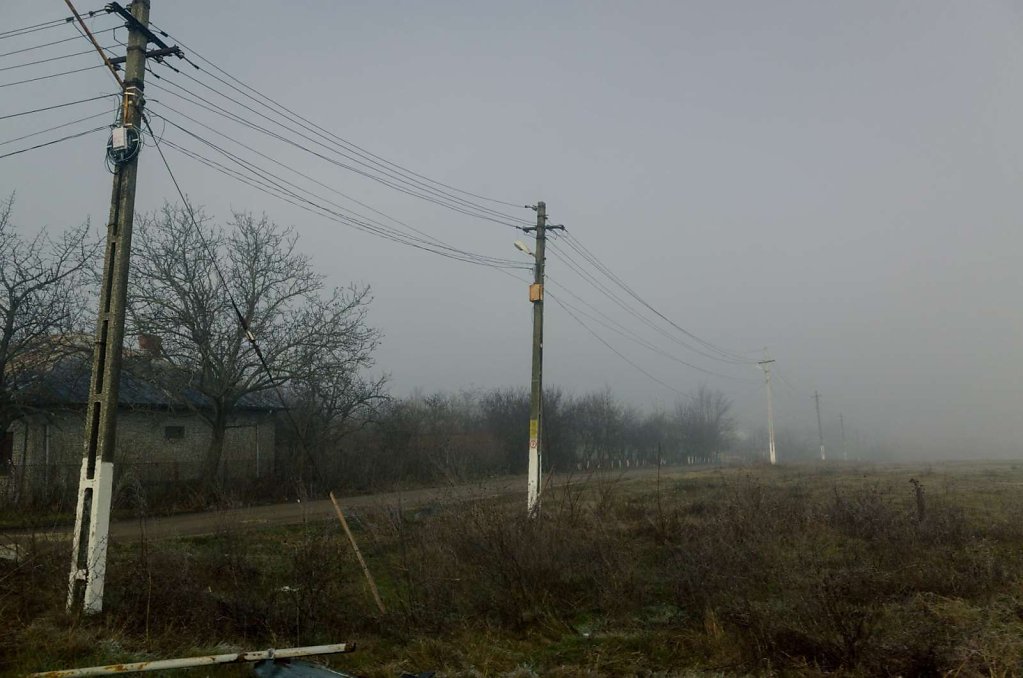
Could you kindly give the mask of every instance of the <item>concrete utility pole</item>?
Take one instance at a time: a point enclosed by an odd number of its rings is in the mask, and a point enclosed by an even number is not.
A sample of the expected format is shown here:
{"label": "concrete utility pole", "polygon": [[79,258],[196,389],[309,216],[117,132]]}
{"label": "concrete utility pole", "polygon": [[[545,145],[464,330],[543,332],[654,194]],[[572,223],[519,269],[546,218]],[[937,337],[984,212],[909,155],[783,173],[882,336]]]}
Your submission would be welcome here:
{"label": "concrete utility pole", "polygon": [[840,422],[840,433],[842,448],[843,460],[846,461],[848,460],[848,456],[845,433],[844,426],[844,416],[841,412],[839,416]]}
{"label": "concrete utility pole", "polygon": [[772,359],[766,359],[758,362],[758,364],[764,372],[767,404],[768,418],[769,452],[769,459],[771,464],[776,465],[776,454],[772,400],[772,394],[770,380],[770,364],[776,362]]}
{"label": "concrete utility pole", "polygon": [[533,308],[532,366],[527,487],[527,509],[529,517],[537,517],[540,507],[541,473],[542,452],[541,448],[542,432],[542,385],[543,363],[543,307],[546,229],[563,229],[563,226],[547,226],[546,204],[540,200],[534,208],[537,214],[537,225],[532,228],[524,228],[523,231],[535,231],[536,241],[534,252],[535,263],[534,274],[534,282],[530,287],[529,296]]}
{"label": "concrete utility pole", "polygon": [[537,224],[535,228],[536,239],[535,250],[534,283],[530,286],[529,297],[533,307],[532,365],[529,431],[529,443],[527,481],[527,509],[529,517],[538,516],[540,506],[541,470],[540,423],[542,408],[543,296],[545,252],[546,206],[542,200],[536,204]]}
{"label": "concrete utility pole", "polygon": [[120,126],[114,129],[108,154],[115,165],[89,395],[86,411],[84,447],[73,539],[73,553],[69,580],[68,609],[96,613],[102,610],[116,436],[116,419],[122,358],[126,299],[135,198],[138,156],[142,143],[141,135],[144,80],[150,6],[150,0],[135,0],[130,7],[125,73]]}
{"label": "concrete utility pole", "polygon": [[820,409],[820,398],[819,393],[815,390],[814,396],[816,409],[819,436],[820,448],[820,459],[825,462],[826,459],[825,446],[823,432]]}

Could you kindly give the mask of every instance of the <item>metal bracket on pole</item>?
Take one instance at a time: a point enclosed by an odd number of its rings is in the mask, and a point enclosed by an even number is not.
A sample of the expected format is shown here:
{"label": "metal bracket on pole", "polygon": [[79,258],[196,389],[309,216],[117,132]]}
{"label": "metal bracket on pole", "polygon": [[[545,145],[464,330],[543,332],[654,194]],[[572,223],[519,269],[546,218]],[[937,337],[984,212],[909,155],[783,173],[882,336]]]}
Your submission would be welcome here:
{"label": "metal bracket on pole", "polygon": [[127,9],[116,2],[110,2],[104,7],[108,13],[115,13],[121,16],[125,21],[129,29],[139,32],[150,42],[157,45],[163,49],[168,49],[168,45],[161,40],[157,35],[150,30],[147,24],[140,21]]}

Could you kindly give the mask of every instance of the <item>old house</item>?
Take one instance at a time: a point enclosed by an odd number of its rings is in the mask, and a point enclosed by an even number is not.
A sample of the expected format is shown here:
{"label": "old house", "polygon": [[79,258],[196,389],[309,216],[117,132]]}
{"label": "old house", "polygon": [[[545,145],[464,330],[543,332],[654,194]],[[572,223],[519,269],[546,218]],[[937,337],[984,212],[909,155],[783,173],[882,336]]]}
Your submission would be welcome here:
{"label": "old house", "polygon": [[[126,357],[120,383],[115,473],[115,488],[126,489],[199,479],[203,459],[210,442],[211,428],[202,415],[206,406],[204,396],[144,351]],[[16,499],[73,496],[77,488],[84,446],[84,419],[92,362],[84,355],[70,355],[44,367],[31,387],[17,397],[25,415],[11,426],[0,441],[0,496]],[[272,473],[275,460],[275,403],[273,398],[254,395],[241,400],[227,432],[220,471],[223,483],[252,480]]]}

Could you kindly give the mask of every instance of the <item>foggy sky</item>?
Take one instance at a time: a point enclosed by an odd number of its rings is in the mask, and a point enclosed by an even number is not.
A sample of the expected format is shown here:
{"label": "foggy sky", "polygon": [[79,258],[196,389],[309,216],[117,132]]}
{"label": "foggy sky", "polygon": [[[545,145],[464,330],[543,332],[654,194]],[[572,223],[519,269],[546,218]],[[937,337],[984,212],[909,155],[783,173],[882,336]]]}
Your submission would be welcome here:
{"label": "foggy sky", "polygon": [[[550,213],[652,305],[704,339],[757,358],[767,346],[782,378],[775,383],[778,426],[815,426],[812,392],[819,388],[830,437],[842,412],[848,429],[917,454],[990,457],[1020,454],[1023,342],[1020,279],[1021,106],[1023,99],[1023,11],[1015,2],[494,2],[220,3],[153,0],[152,20],[233,74],[363,148],[445,183],[521,205],[545,199]],[[225,221],[233,208],[260,211],[299,230],[301,246],[333,283],[368,282],[375,292],[369,320],[386,334],[376,358],[396,394],[468,387],[529,386],[531,311],[524,280],[401,247],[311,215],[167,151],[189,199]],[[26,229],[105,221],[110,189],[101,134],[0,160],[0,194],[17,191],[16,221]],[[734,397],[737,415],[752,429],[765,418],[759,370],[716,363],[664,340],[609,302],[550,253],[550,292],[567,288],[679,358],[734,378],[709,377],[673,362],[590,322],[597,332],[630,360],[684,393],[704,381]],[[208,122],[447,242],[490,256],[522,257],[511,245],[524,234],[410,198],[207,117]],[[679,395],[642,375],[549,302],[546,306],[545,382],[575,392],[606,387],[642,410],[671,406]],[[99,70],[0,90],[0,115],[113,91],[110,75]],[[137,209],[148,211],[177,196],[153,148],[142,156]],[[62,2],[6,0],[0,6],[0,31],[66,15]],[[0,121],[0,141],[110,108],[99,105]],[[94,63],[83,58],[0,73],[0,83]],[[0,42],[0,52],[72,35],[63,29]],[[150,88],[150,108],[179,103]],[[86,48],[84,41],[53,47],[52,56]],[[0,59],[0,67],[32,60],[18,55]]]}

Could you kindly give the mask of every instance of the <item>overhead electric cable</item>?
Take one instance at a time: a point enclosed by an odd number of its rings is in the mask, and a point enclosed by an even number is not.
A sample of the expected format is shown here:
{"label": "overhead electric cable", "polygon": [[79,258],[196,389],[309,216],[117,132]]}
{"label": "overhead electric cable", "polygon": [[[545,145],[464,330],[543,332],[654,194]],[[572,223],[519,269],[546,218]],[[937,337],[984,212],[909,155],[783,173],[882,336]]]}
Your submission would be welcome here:
{"label": "overhead electric cable", "polygon": [[0,120],[34,114],[89,102],[95,101],[118,95],[114,94],[105,94],[98,96],[80,100],[58,104],[26,111],[0,116]]}
{"label": "overhead electric cable", "polygon": [[0,32],[0,39],[4,39],[12,37],[17,37],[27,34],[56,27],[73,21],[73,17],[66,17],[64,18],[51,20],[37,24]]}
{"label": "overhead electric cable", "polygon": [[[293,167],[255,149],[248,145],[215,129],[208,125],[177,110],[161,101],[160,106],[172,111],[186,119],[211,131],[219,138],[224,138],[261,157],[303,178],[367,209],[384,218],[428,239],[434,238],[430,234],[386,214],[298,170]],[[336,203],[311,193],[310,194],[352,214],[361,219],[385,229],[390,229],[391,227]],[[158,114],[153,114],[187,134],[192,135],[187,130],[169,121],[164,117]],[[487,257],[489,261],[503,264],[514,263],[507,259],[491,258]],[[466,254],[472,254],[462,250],[445,246],[455,251]],[[248,170],[252,170],[252,163],[247,163],[243,166]],[[289,181],[288,184],[300,190],[305,190]],[[277,175],[269,174],[275,178],[280,179]],[[196,137],[200,141],[206,142],[200,138]],[[429,240],[419,240],[424,243]]]}
{"label": "overhead electric cable", "polygon": [[581,326],[602,344],[618,356],[618,357],[651,380],[680,395],[685,395],[684,392],[674,387],[650,373],[631,360],[599,335],[566,306],[562,301],[551,295],[552,300],[559,304],[564,311]]}
{"label": "overhead electric cable", "polygon": [[[312,131],[318,136],[312,136],[300,130],[293,128],[230,96],[186,73],[180,73],[186,78],[267,121],[282,128],[307,141],[355,163],[354,165],[332,158],[296,142],[291,138],[279,134],[234,114],[225,111],[231,118],[278,140],[301,149],[337,166],[398,191],[469,216],[504,225],[520,230],[527,221],[447,195],[440,191],[413,183],[402,177],[371,166],[343,150],[337,150],[338,144],[333,142],[334,150],[330,150],[330,144],[324,146],[324,137],[320,132]],[[224,109],[168,78],[160,78],[165,82],[216,108]],[[515,220],[522,223],[512,223],[508,220]],[[363,169],[355,165],[363,165]]]}
{"label": "overhead electric cable", "polygon": [[87,135],[99,131],[108,129],[108,126],[104,125],[96,128],[70,135],[54,140],[23,149],[0,155],[0,159],[9,157],[48,146]]}
{"label": "overhead electric cable", "polygon": [[14,82],[0,84],[0,88],[8,87],[30,83],[48,79],[70,75],[100,68],[106,68],[105,64],[94,65],[69,71],[41,76]]}
{"label": "overhead electric cable", "polygon": [[294,429],[306,445],[301,432],[281,389],[281,385],[275,377],[259,346],[258,341],[249,324],[242,312],[220,267],[217,259],[195,218],[193,211],[174,175],[162,150],[161,145],[147,120],[146,125],[162,160],[197,233],[201,243],[225,290],[244,336],[252,348],[278,397]]}
{"label": "overhead electric cable", "polygon": [[[338,217],[346,223],[357,227],[361,230],[369,230],[383,235],[382,230],[390,232],[384,236],[407,244],[414,240],[432,247],[441,247],[462,255],[471,256],[491,265],[506,265],[517,268],[526,268],[517,261],[475,255],[453,247],[411,236],[406,236],[378,222],[373,222],[347,208],[309,191],[275,174],[256,166],[252,163],[190,132],[171,122],[166,122],[223,155],[242,169],[258,177],[280,191],[317,209]],[[337,212],[314,202],[296,192],[296,189],[341,210],[355,214],[358,218]]]}
{"label": "overhead electric cable", "polygon": [[[444,256],[479,265],[525,270],[525,266],[517,261],[475,254],[446,244],[435,239],[431,240],[401,233],[379,222],[375,222],[345,207],[324,198],[261,168],[250,162],[235,155],[158,114],[151,112],[155,117],[159,117],[170,125],[224,156],[237,165],[241,172],[247,172],[252,175],[246,183],[257,182],[260,189],[318,215],[396,242]],[[344,214],[319,204],[300,194],[295,190],[304,192],[322,201],[355,215]],[[235,178],[239,178],[239,170],[228,170],[223,166],[203,158],[208,166],[216,165],[215,169]],[[177,145],[176,149],[187,154],[198,160],[197,154]],[[165,140],[170,147],[176,146]]]}
{"label": "overhead electric cable", "polygon": [[[5,67],[0,67],[0,72],[28,67],[44,63],[71,58],[94,53],[95,49],[90,49],[79,52],[41,59],[35,61],[18,64]],[[107,47],[104,49],[110,49],[113,47]]]}
{"label": "overhead electric cable", "polygon": [[[31,46],[3,53],[0,53],[0,58],[35,50],[56,45],[79,40],[82,36],[80,34],[74,36],[58,40]],[[99,35],[105,33],[116,31],[118,27],[112,27],[93,32],[94,35]]]}
{"label": "overhead electric cable", "polygon": [[[192,54],[212,68],[263,100],[261,104],[279,113],[282,111],[321,133],[325,134],[352,150],[401,172],[438,186],[472,197],[494,203],[515,208],[524,207],[519,203],[497,199],[455,187],[418,173],[373,153],[358,145],[339,136],[306,118],[232,75],[191,47],[174,38]],[[254,101],[258,100],[210,72],[189,61],[195,67]],[[164,36],[172,36],[158,28]]]}
{"label": "overhead electric cable", "polygon": [[632,316],[669,340],[705,358],[728,364],[748,364],[721,358],[689,343],[685,340],[660,326],[651,319],[644,315],[587,270],[569,254],[559,248],[556,242],[561,237],[549,239],[548,245],[553,253],[557,256],[572,270]]}
{"label": "overhead electric cable", "polygon": [[18,141],[50,132],[59,129],[77,124],[89,120],[109,115],[109,111],[104,111],[96,114],[81,118],[77,120],[65,123],[39,131],[24,135],[4,141],[0,141],[0,146],[6,145]]}
{"label": "overhead electric cable", "polygon": [[[168,79],[160,79],[208,105],[198,104],[193,100],[154,83],[149,84],[154,88],[182,99],[199,107],[241,124],[310,154],[338,167],[361,175],[407,194],[467,215],[505,225],[520,231],[520,226],[442,202],[432,196],[424,195],[412,190],[371,175],[357,168],[333,158],[264,127],[223,109],[207,99]],[[319,141],[297,132],[297,135],[314,143]],[[267,118],[271,122],[276,122],[271,119]]]}
{"label": "overhead electric cable", "polygon": [[663,314],[644,299],[619,277],[616,275],[591,252],[572,234],[565,232],[565,243],[588,261],[602,273],[625,291],[630,296],[664,321],[683,334],[706,348],[719,354],[722,358],[734,362],[748,364],[755,364],[756,360],[743,356],[738,353],[724,349],[694,334]]}
{"label": "overhead electric cable", "polygon": [[[758,381],[733,376],[707,369],[679,358],[649,342],[608,316],[563,285],[553,280],[549,274],[546,277],[549,282],[554,282],[557,288],[573,297],[576,301],[590,308],[602,319],[575,307],[574,310],[578,313],[601,325],[607,329],[663,357],[697,371],[714,377],[751,384],[758,384]],[[566,306],[566,301],[562,300],[558,303]]]}
{"label": "overhead electric cable", "polygon": [[[80,33],[91,43],[116,82],[122,90],[126,89],[125,84],[118,72],[118,69],[107,55],[105,49],[101,47],[95,36],[80,14],[74,6],[72,0],[64,0],[77,22],[75,26],[76,30]],[[116,10],[113,6],[109,5],[105,8],[108,13]],[[142,47],[143,54],[145,52],[145,43]],[[126,112],[121,115],[128,117]],[[142,61],[145,62],[145,56]]]}

